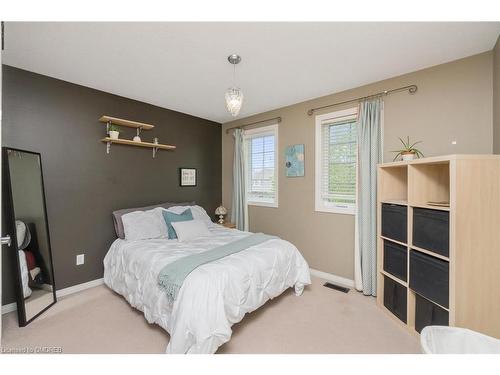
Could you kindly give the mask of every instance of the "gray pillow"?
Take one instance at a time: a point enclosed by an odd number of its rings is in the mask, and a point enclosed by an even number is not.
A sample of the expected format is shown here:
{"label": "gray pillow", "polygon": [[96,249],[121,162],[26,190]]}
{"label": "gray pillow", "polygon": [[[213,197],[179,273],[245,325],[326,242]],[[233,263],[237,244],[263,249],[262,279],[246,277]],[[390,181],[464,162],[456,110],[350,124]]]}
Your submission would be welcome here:
{"label": "gray pillow", "polygon": [[134,208],[124,209],[113,211],[112,215],[113,217],[113,222],[115,230],[117,237],[123,239],[125,238],[123,222],[122,221],[122,216],[128,213],[136,211],[145,211],[153,209],[158,207],[162,207],[166,209],[175,206],[193,206],[196,204],[194,200],[190,202],[179,202],[181,203],[167,202],[163,203],[149,206]]}

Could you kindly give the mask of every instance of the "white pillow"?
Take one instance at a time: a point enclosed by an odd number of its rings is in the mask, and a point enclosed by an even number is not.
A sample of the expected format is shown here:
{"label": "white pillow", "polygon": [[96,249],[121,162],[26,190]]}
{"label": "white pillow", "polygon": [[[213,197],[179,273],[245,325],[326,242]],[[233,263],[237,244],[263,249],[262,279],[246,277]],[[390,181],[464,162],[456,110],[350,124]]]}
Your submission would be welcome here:
{"label": "white pillow", "polygon": [[161,215],[161,210],[153,209],[154,210],[142,211],[137,211],[126,214],[122,216],[122,220],[124,228],[125,240],[138,240],[159,238],[163,238],[167,237],[167,231],[166,224]]}
{"label": "white pillow", "polygon": [[183,242],[197,238],[207,236],[211,236],[212,234],[208,229],[206,223],[201,220],[189,220],[191,221],[175,222],[171,223],[176,233],[179,242]]}
{"label": "white pillow", "polygon": [[165,210],[178,214],[184,213],[183,212],[190,207],[192,214],[194,220],[199,220],[203,221],[207,223],[212,223],[211,219],[203,207],[196,205],[192,206],[176,206],[170,207],[167,209],[162,208],[160,209]]}
{"label": "white pillow", "polygon": [[[158,220],[159,220],[161,224],[160,224],[162,235],[161,237],[163,238],[164,237],[168,239],[168,228],[166,222],[162,213],[164,209],[163,207],[158,207],[151,210],[149,210],[153,212],[158,216]],[[145,211],[148,212],[150,211]]]}
{"label": "white pillow", "polygon": [[193,215],[193,219],[195,219],[203,221],[207,224],[213,224],[212,220],[203,207],[196,205],[191,207]]}

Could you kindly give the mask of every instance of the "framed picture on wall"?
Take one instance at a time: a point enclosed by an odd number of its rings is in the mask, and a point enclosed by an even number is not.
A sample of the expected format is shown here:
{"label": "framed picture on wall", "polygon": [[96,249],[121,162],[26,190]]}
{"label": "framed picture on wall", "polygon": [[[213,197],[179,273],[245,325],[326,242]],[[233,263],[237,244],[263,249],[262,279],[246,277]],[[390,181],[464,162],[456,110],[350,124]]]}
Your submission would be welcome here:
{"label": "framed picture on wall", "polygon": [[197,172],[196,168],[181,168],[179,169],[180,173],[179,172],[180,180],[180,186],[185,187],[192,187],[197,185]]}
{"label": "framed picture on wall", "polygon": [[286,177],[304,177],[305,170],[304,165],[304,144],[297,144],[286,147],[285,152],[285,157]]}

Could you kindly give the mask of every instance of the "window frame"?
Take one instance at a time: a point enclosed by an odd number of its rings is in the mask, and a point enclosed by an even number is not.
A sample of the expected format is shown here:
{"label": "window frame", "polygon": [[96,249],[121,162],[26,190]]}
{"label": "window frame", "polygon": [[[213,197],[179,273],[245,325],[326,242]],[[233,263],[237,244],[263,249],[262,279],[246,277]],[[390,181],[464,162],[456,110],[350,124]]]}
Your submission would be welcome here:
{"label": "window frame", "polygon": [[[322,169],[322,126],[324,122],[328,120],[339,121],[343,119],[358,118],[358,107],[354,107],[315,116],[315,211],[318,212],[341,214],[355,215],[357,211],[357,193],[356,196],[356,203],[351,207],[342,207],[338,206],[330,207],[325,206],[321,197]],[[358,168],[357,151],[356,152],[356,191],[357,189],[357,172]],[[358,150],[356,142],[356,150]]]}
{"label": "window frame", "polygon": [[251,182],[245,177],[245,188],[246,204],[249,206],[255,206],[277,208],[279,207],[278,201],[279,181],[279,171],[278,167],[279,163],[278,136],[278,123],[265,126],[242,131],[243,132],[245,159],[245,173],[248,178],[250,171],[247,170],[249,162],[248,148],[246,142],[251,138],[268,135],[274,135],[274,164],[275,186],[275,193],[274,202],[263,202],[250,200],[248,196],[248,184]]}

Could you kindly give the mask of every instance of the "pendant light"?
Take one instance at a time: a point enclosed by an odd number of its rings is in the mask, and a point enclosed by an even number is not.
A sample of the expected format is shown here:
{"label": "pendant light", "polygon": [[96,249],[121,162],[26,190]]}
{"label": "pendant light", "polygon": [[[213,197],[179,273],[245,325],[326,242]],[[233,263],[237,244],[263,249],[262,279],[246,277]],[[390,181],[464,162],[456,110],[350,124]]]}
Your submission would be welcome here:
{"label": "pendant light", "polygon": [[241,61],[241,57],[236,54],[231,54],[228,58],[229,63],[233,64],[233,86],[227,89],[225,95],[226,107],[233,117],[237,117],[242,107],[243,99],[243,93],[241,89],[235,86],[235,73],[236,65]]}

